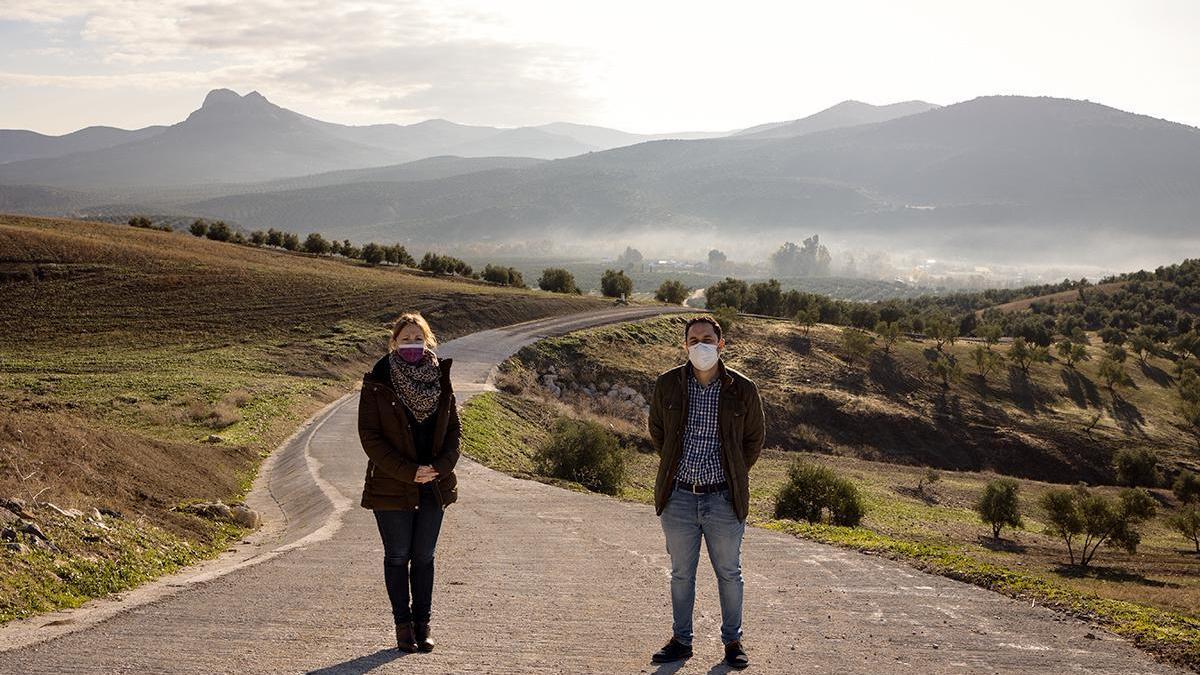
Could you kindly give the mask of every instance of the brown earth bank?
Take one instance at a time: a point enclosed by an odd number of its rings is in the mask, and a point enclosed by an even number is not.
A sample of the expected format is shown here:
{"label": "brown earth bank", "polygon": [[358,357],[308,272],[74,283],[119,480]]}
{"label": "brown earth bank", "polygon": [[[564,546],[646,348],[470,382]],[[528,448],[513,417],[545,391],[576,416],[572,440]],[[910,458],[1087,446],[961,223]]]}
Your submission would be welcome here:
{"label": "brown earth bank", "polygon": [[[841,341],[842,329],[818,324],[809,331],[791,321],[740,317],[727,336],[726,362],[758,382],[770,420],[766,444],[787,450],[816,452],[886,462],[960,470],[987,471],[1060,483],[1088,482],[1094,484],[1113,483],[1112,455],[1124,447],[1146,447],[1158,454],[1168,478],[1180,469],[1200,467],[1197,439],[1176,412],[1179,403],[1169,360],[1150,357],[1145,365],[1129,364],[1133,387],[1111,393],[1095,373],[1101,350],[1093,345],[1094,359],[1070,368],[1057,361],[1033,366],[1027,375],[1017,368],[1002,368],[985,378],[969,371],[971,343],[944,346],[967,371],[948,388],[926,366],[936,351],[932,342],[902,338],[887,353],[881,348],[852,364]],[[618,382],[649,399],[655,376],[668,365],[682,362],[682,317],[664,317],[615,328],[600,328],[545,341],[526,348],[505,367],[510,378],[540,378],[553,366],[557,371],[555,382],[570,394]]]}
{"label": "brown earth bank", "polygon": [[[606,306],[599,299],[497,287],[461,279],[435,278],[405,270],[216,242],[191,236],[106,224],[0,215],[0,496],[20,499],[48,532],[61,524],[63,545],[57,552],[33,548],[36,537],[14,530],[4,538],[13,546],[0,550],[0,621],[64,605],[132,585],[176,565],[220,551],[237,530],[232,523],[182,512],[179,507],[198,501],[237,502],[249,487],[261,458],[310,414],[352,386],[385,346],[387,322],[403,310],[421,310],[443,340],[490,327]],[[82,520],[63,519],[38,503],[52,503],[63,509],[105,509],[167,543],[188,545],[189,555],[177,556],[148,549],[144,574],[122,576],[121,547],[83,539]],[[62,562],[83,557],[108,564],[76,573],[55,574]],[[31,594],[17,586],[31,578],[48,580],[42,592]]]}

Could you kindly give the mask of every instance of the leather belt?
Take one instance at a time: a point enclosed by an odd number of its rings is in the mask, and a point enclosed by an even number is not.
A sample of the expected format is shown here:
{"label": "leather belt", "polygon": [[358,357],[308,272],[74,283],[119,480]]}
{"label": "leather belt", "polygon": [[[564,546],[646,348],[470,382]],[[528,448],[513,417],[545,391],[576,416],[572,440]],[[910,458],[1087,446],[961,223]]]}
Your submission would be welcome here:
{"label": "leather belt", "polygon": [[677,480],[675,483],[675,489],[694,494],[707,494],[722,491],[728,488],[727,482],[723,482],[715,484],[699,484],[685,483]]}

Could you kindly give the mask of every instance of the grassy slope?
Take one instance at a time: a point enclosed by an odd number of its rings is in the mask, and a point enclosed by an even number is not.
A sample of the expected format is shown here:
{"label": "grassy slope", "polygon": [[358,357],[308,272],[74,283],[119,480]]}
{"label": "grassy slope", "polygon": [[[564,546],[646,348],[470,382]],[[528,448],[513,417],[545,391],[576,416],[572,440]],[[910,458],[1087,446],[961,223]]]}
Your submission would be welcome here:
{"label": "grassy slope", "polygon": [[[747,319],[730,335],[729,361],[759,381],[774,427],[766,453],[752,474],[752,519],[758,524],[827,542],[903,559],[933,571],[1062,608],[1096,620],[1167,657],[1200,666],[1200,570],[1185,541],[1157,520],[1147,527],[1137,555],[1105,549],[1087,575],[1064,567],[1065,551],[1061,543],[1043,533],[1043,515],[1035,505],[1039,495],[1058,484],[1025,478],[1020,481],[1025,527],[997,546],[970,508],[985,483],[1001,472],[1023,474],[1028,466],[1007,464],[1012,454],[987,454],[988,443],[979,442],[979,460],[989,459],[988,470],[941,471],[941,479],[923,493],[916,490],[927,464],[944,452],[951,466],[969,459],[952,436],[946,448],[937,446],[938,437],[912,436],[906,442],[927,444],[916,453],[888,434],[839,443],[845,427],[894,424],[912,416],[997,408],[1011,434],[1025,438],[1025,463],[1039,451],[1051,455],[1042,465],[1058,471],[1064,484],[1098,469],[1092,461],[1079,461],[1066,453],[1088,451],[1100,456],[1132,438],[1155,446],[1181,464],[1195,463],[1195,451],[1171,443],[1187,439],[1175,426],[1169,399],[1173,394],[1131,366],[1137,386],[1124,394],[1127,403],[1143,413],[1142,425],[1123,425],[1110,413],[1108,392],[1081,408],[1061,380],[1062,365],[1035,366],[1029,386],[1048,391],[1035,408],[1022,408],[1024,399],[1011,391],[1006,376],[984,388],[976,383],[958,384],[947,396],[921,366],[923,344],[901,344],[890,368],[860,366],[847,373],[834,347],[834,329],[816,328],[805,348],[798,329],[783,322]],[[647,391],[655,374],[677,360],[678,316],[588,330],[536,343],[508,363],[502,384],[521,395],[497,394],[473,401],[467,412],[467,453],[496,468],[523,476],[533,472],[528,453],[544,439],[547,420],[558,414],[599,416],[615,426],[629,444],[645,448],[642,417],[588,399],[571,397],[570,407],[530,386],[530,373],[553,363],[580,381],[619,381]],[[774,496],[796,456],[830,465],[859,482],[869,506],[863,527],[853,529],[773,521]],[[646,502],[651,498],[656,457],[635,452],[622,498]],[[807,417],[788,402],[815,390],[824,390],[849,417],[839,423]],[[1104,409],[1104,423],[1089,442],[1078,421]],[[1174,507],[1173,496],[1159,489],[1165,512]],[[1080,368],[1083,378],[1094,379],[1089,362]],[[899,411],[881,421],[877,410]],[[906,383],[901,393],[889,392],[896,382]],[[963,425],[962,419],[950,418],[946,426]],[[502,429],[489,438],[484,429]]]}
{"label": "grassy slope", "polygon": [[102,507],[123,513],[120,526],[102,536],[44,509],[35,512],[63,554],[0,552],[0,621],[82,601],[136,583],[220,550],[236,530],[170,510],[181,502],[200,499],[235,500],[247,490],[261,458],[312,412],[350,387],[384,347],[387,321],[403,309],[421,309],[444,340],[478,329],[601,306],[599,301],[500,288],[196,239],[188,235],[82,222],[0,216],[0,496],[49,501],[63,507]]}

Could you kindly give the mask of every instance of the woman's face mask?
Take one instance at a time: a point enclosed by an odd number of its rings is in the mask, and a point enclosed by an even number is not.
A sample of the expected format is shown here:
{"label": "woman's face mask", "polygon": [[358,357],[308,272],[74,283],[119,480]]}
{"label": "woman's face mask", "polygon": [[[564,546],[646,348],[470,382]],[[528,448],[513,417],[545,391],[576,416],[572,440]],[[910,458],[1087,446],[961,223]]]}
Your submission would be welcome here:
{"label": "woman's face mask", "polygon": [[398,345],[396,350],[400,357],[407,363],[414,364],[420,361],[424,354],[425,346],[423,342],[413,342]]}

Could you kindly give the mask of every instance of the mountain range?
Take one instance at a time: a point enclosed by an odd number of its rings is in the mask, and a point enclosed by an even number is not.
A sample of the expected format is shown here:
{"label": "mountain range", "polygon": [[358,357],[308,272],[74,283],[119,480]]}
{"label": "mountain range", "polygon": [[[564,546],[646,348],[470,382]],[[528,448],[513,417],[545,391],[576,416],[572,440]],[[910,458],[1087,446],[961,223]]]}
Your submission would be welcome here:
{"label": "mountain range", "polygon": [[1083,101],[1041,97],[989,96],[943,107],[916,101],[877,107],[851,100],[799,120],[771,123],[725,134],[668,134],[661,140],[609,129],[562,123],[505,130],[433,120],[419,124],[352,127],[319,121],[271,104],[260,95],[215,90],[188,119],[145,138],[53,158],[28,159],[0,164],[0,209],[76,215],[146,212],[222,218],[248,228],[277,227],[359,240],[400,241],[438,246],[551,238],[580,244],[647,239],[769,246],[819,233],[835,241],[997,262],[1071,259],[1112,260],[1128,255],[1193,250],[1200,241],[1195,225],[1200,209],[1200,129]]}

